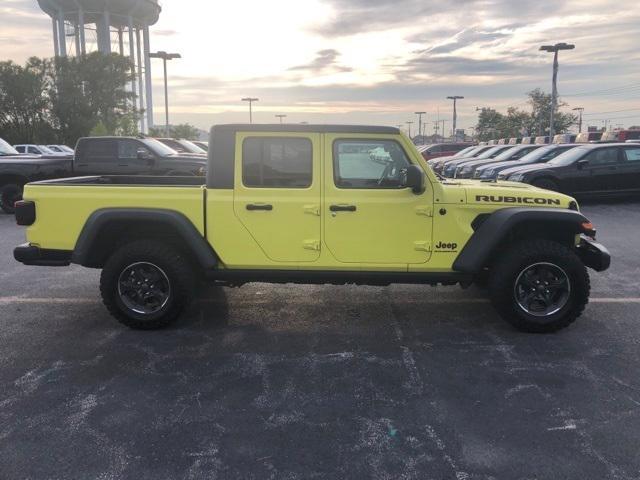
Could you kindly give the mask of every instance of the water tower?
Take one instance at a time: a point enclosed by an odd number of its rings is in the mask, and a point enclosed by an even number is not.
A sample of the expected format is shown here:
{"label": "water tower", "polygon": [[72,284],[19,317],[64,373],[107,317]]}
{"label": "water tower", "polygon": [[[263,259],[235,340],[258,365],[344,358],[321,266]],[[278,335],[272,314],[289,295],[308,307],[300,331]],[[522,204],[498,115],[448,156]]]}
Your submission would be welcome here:
{"label": "water tower", "polygon": [[79,55],[96,51],[106,53],[117,52],[130,58],[134,68],[133,80],[130,87],[132,91],[137,93],[138,108],[146,111],[146,125],[144,116],[140,125],[141,131],[147,131],[147,126],[153,126],[152,87],[151,83],[149,26],[157,22],[161,9],[157,0],[38,0],[39,7],[51,17],[53,26],[54,51],[56,56]]}

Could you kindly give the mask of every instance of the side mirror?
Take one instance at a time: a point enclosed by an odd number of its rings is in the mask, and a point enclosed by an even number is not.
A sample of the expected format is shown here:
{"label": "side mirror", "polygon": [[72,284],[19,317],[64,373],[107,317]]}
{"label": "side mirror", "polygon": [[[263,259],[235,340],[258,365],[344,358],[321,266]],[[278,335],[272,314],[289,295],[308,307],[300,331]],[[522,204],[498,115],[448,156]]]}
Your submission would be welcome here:
{"label": "side mirror", "polygon": [[578,169],[582,169],[589,164],[589,160],[587,159],[582,159],[577,162],[577,167]]}
{"label": "side mirror", "polygon": [[419,194],[423,193],[425,189],[424,185],[425,177],[424,171],[419,166],[415,165],[409,165],[403,172],[404,178],[402,184],[405,187],[411,188],[414,194]]}

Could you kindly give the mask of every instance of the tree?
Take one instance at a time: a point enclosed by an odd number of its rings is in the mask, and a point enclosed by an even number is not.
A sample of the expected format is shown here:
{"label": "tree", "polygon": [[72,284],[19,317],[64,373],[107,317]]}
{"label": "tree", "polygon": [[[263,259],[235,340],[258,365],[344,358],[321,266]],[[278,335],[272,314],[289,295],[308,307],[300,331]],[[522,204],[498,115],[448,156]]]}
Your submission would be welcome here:
{"label": "tree", "polygon": [[51,80],[49,74],[49,61],[32,57],[26,63],[24,67],[9,61],[0,62],[0,128],[1,136],[10,143],[49,143],[55,139],[56,135],[51,125],[51,120],[47,95]]}
{"label": "tree", "polygon": [[[477,136],[480,141],[484,141],[492,139],[516,137],[530,135],[542,135],[550,129],[548,124],[551,110],[551,95],[545,93],[539,89],[535,89],[527,94],[529,98],[527,102],[531,108],[530,112],[513,107],[508,107],[506,115],[489,108],[483,108],[478,118],[478,123],[476,127]],[[556,111],[554,118],[555,131],[559,133],[565,132],[568,128],[576,123],[578,117],[572,114]],[[568,106],[565,102],[559,101],[558,108]]]}
{"label": "tree", "polygon": [[[169,137],[190,140],[196,140],[199,138],[200,134],[199,130],[194,126],[188,123],[173,125],[169,125]],[[165,137],[167,134],[164,126],[158,126],[149,128],[149,135],[153,137]]]}

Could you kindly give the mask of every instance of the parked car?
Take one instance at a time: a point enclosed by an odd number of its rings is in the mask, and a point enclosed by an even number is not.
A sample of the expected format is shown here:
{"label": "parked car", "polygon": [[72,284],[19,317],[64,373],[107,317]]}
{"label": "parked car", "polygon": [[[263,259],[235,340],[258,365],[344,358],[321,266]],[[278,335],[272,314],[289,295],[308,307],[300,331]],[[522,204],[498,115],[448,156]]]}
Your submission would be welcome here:
{"label": "parked car", "polygon": [[476,174],[477,168],[485,165],[510,161],[519,159],[534,150],[541,147],[540,145],[512,145],[511,147],[493,158],[483,159],[477,159],[464,162],[459,164],[454,175],[455,178],[476,178]]}
{"label": "parked car", "polygon": [[[14,259],[27,265],[66,266],[72,263],[100,270],[100,291],[104,305],[114,318],[133,329],[162,328],[176,321],[187,308],[201,280],[236,286],[251,282],[385,285],[399,283],[467,285],[487,275],[491,302],[504,319],[520,330],[539,333],[557,331],[576,321],[590,299],[588,267],[601,272],[610,266],[610,254],[595,239],[595,229],[570,196],[521,185],[441,182],[430,170],[422,168],[423,161],[410,140],[396,128],[331,125],[262,126],[256,125],[218,125],[211,130],[212,153],[206,178],[168,179],[164,182],[152,177],[97,176],[45,181],[27,185],[24,201],[18,203],[15,220],[26,227],[27,243],[14,248]],[[382,147],[392,162],[383,167],[365,153],[342,153],[341,145],[358,144],[369,141],[369,150]]]}
{"label": "parked car", "polygon": [[547,162],[562,153],[574,147],[576,144],[570,144],[566,145],[539,145],[533,150],[517,159],[495,163],[491,163],[485,164],[477,168],[473,177],[483,180],[493,180],[498,179],[502,180],[506,178],[502,174],[502,172],[510,172],[515,171],[519,168],[530,164]]}
{"label": "parked car", "polygon": [[446,163],[442,171],[442,176],[449,178],[453,178],[459,165],[467,161],[473,160],[477,160],[492,159],[494,158],[504,151],[514,147],[509,145],[498,145],[492,147],[478,155],[478,156],[474,158],[470,158],[464,157],[459,159],[455,159]]}
{"label": "parked car", "polygon": [[165,138],[157,138],[158,141],[164,144],[179,153],[194,154],[205,156],[207,153],[205,150],[196,145],[192,142],[188,140],[181,139]]}
{"label": "parked car", "polygon": [[70,158],[73,156],[67,152],[56,152],[44,145],[26,144],[18,144],[13,147],[20,153],[25,154],[36,155],[40,155],[48,157],[57,157]]}
{"label": "parked car", "polygon": [[600,141],[602,136],[602,132],[584,132],[580,133],[576,136],[575,143],[586,143]]}
{"label": "parked car", "polygon": [[575,196],[586,197],[640,192],[640,145],[621,143],[614,144],[588,144],[578,146],[560,155],[546,163],[530,165],[520,168],[508,176],[506,180],[522,182],[550,190],[569,193]]}
{"label": "parked car", "polygon": [[69,147],[65,145],[47,145],[48,148],[53,151],[59,153],[65,153],[73,155],[74,154],[74,150]]}
{"label": "parked car", "polygon": [[428,161],[428,163],[436,173],[441,174],[444,167],[448,162],[462,158],[475,158],[484,152],[492,148],[490,145],[485,145],[483,146],[475,146],[470,149],[466,149],[453,156],[441,157]]}
{"label": "parked car", "polygon": [[199,141],[193,140],[195,141],[190,141],[194,144],[199,147],[206,152],[208,152],[209,149],[209,145],[207,141]]}
{"label": "parked car", "polygon": [[577,135],[575,134],[571,134],[566,133],[562,134],[558,134],[553,137],[553,141],[550,143],[555,144],[565,144],[574,143],[576,139]]}
{"label": "parked car", "polygon": [[635,129],[633,130],[621,130],[607,131],[602,134],[601,141],[606,142],[625,142],[630,139],[640,139],[640,129]]}
{"label": "parked car", "polygon": [[23,187],[28,182],[42,180],[87,175],[152,175],[185,176],[203,175],[207,160],[200,155],[180,155],[162,143],[150,138],[120,137],[86,137],[78,140],[74,157],[25,157],[21,156],[0,158],[0,208],[7,213],[13,213],[15,202],[22,198]]}
{"label": "parked car", "polygon": [[433,144],[425,146],[425,148],[421,150],[421,154],[425,160],[429,160],[435,158],[446,156],[450,156],[454,155],[463,150],[474,145],[466,142],[461,143],[449,143]]}
{"label": "parked car", "polygon": [[549,136],[537,136],[536,138],[535,136],[534,144],[549,144]]}

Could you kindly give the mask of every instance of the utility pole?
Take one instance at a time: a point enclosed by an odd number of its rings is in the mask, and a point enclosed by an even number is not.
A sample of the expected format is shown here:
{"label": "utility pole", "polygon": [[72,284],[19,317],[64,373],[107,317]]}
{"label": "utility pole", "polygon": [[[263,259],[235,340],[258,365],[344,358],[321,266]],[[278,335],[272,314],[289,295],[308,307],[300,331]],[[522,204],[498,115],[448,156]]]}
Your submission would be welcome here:
{"label": "utility pole", "polygon": [[165,51],[159,51],[157,52],[149,53],[149,58],[159,58],[163,60],[164,74],[164,85],[165,107],[165,136],[168,137],[170,136],[169,131],[169,119],[168,96],[167,73],[167,61],[172,59],[181,58],[181,55],[178,53],[168,53]]}
{"label": "utility pole", "polygon": [[275,117],[279,118],[280,125],[281,124],[283,123],[283,118],[285,118],[288,116],[285,114],[276,114]]}
{"label": "utility pole", "polygon": [[453,100],[453,121],[452,130],[453,134],[452,136],[456,137],[457,117],[457,107],[456,109],[457,100],[462,99],[465,97],[456,95],[454,96],[448,96],[447,99]]}
{"label": "utility pole", "polygon": [[243,98],[241,100],[249,103],[249,110],[250,124],[252,124],[252,103],[255,102],[259,101],[259,98],[247,97]]}
{"label": "utility pole", "polygon": [[411,134],[411,125],[415,122],[411,121],[406,121],[405,123],[407,124],[408,128],[408,135],[410,139],[412,139]]}
{"label": "utility pole", "polygon": [[445,122],[448,120],[443,120],[445,119],[439,121],[442,123],[442,128],[441,133],[443,141],[444,141],[445,137]]}
{"label": "utility pole", "polygon": [[416,115],[418,115],[418,136],[419,134],[421,140],[421,144],[424,144],[424,136],[422,130],[422,115],[426,115],[426,111],[422,111],[418,112],[415,112]]}
{"label": "utility pole", "polygon": [[578,121],[579,129],[579,133],[582,133],[582,117],[584,109],[584,107],[576,107],[571,110],[575,111],[579,111],[579,123]]}
{"label": "utility pole", "polygon": [[555,133],[554,120],[555,112],[557,108],[557,95],[558,97],[557,88],[558,62],[558,52],[561,50],[571,50],[575,48],[575,45],[562,42],[554,45],[542,45],[539,50],[549,52],[554,54],[553,64],[552,87],[552,102],[550,116],[549,139],[550,143]]}

